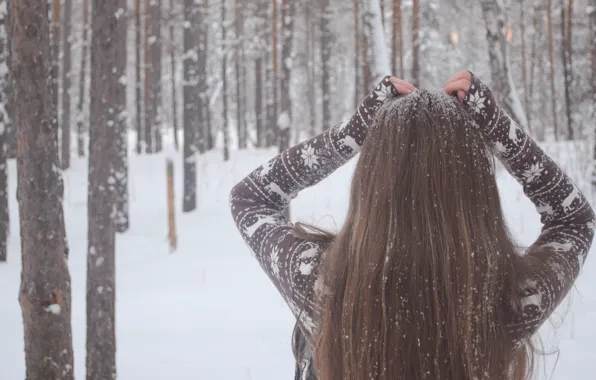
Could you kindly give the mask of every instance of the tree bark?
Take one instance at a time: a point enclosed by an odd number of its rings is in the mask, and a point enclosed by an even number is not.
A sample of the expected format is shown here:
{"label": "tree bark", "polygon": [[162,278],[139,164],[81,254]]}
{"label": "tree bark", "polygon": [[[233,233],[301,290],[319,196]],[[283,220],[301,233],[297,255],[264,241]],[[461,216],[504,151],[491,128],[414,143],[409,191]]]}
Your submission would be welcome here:
{"label": "tree bark", "polygon": [[117,16],[123,0],[93,0],[91,64],[91,94],[89,159],[88,218],[87,295],[87,380],[97,380],[116,379],[115,293],[115,231],[114,222],[111,214],[114,207],[115,187],[112,180],[117,162],[117,151],[118,133],[114,127],[118,122],[119,115],[113,110],[119,109],[119,84],[121,75],[117,67],[120,42],[116,37],[126,18]]}
{"label": "tree bark", "polygon": [[206,0],[199,8],[199,19],[203,21],[198,23],[195,31],[198,44],[197,46],[198,52],[194,53],[198,56],[198,65],[196,69],[197,81],[197,90],[199,94],[197,108],[198,106],[198,124],[193,128],[198,128],[198,132],[196,135],[198,152],[202,154],[213,148],[214,143],[210,123],[210,115],[208,91],[207,76],[208,52],[208,41],[209,21],[208,4]]}
{"label": "tree bark", "polygon": [[255,60],[255,111],[256,133],[256,145],[259,149],[265,146],[264,136],[265,138],[265,130],[264,125],[265,123],[263,109],[263,58],[259,55]]}
{"label": "tree bark", "polygon": [[115,132],[116,148],[113,176],[115,187],[115,205],[114,224],[117,232],[122,233],[129,229],[129,208],[128,185],[128,114],[126,108],[126,97],[127,87],[126,83],[127,53],[127,22],[128,18],[126,0],[119,0],[119,8],[117,16],[118,22],[116,39],[117,49],[114,75],[117,75],[118,79],[116,90],[117,101],[115,109],[116,116],[115,121]]}
{"label": "tree bark", "polygon": [[137,136],[136,151],[139,155],[145,152],[147,148],[147,142],[143,133],[143,122],[144,117],[142,108],[143,106],[143,94],[142,90],[143,84],[141,73],[141,66],[142,58],[141,54],[142,44],[142,31],[141,16],[142,12],[141,7],[141,0],[135,0],[135,96],[136,115],[135,120]]}
{"label": "tree bark", "polygon": [[547,11],[548,44],[549,66],[550,93],[551,104],[555,139],[558,139],[559,132],[558,131],[557,115],[556,102],[555,81],[554,72],[553,39],[552,14],[552,4],[551,0],[547,0]]}
{"label": "tree bark", "polygon": [[[592,105],[592,120],[596,120],[596,0],[590,0],[586,9],[589,17],[591,46],[590,51],[591,71]],[[593,153],[592,184],[592,192],[596,194],[596,138],[594,141]]]}
{"label": "tree bark", "polygon": [[223,154],[224,162],[230,159],[229,150],[229,139],[228,116],[227,82],[227,53],[228,55],[227,47],[226,20],[226,4],[225,0],[221,0],[221,12],[222,56],[221,63],[222,61],[222,89],[223,111],[223,127],[222,125],[224,143]]}
{"label": "tree bark", "polygon": [[202,109],[200,96],[199,69],[198,60],[192,58],[197,54],[197,46],[196,39],[201,31],[201,5],[197,5],[193,0],[184,0],[184,24],[183,45],[184,51],[183,70],[184,74],[183,89],[183,129],[184,133],[183,148],[183,203],[182,208],[184,213],[196,210],[196,189],[197,183],[196,172],[197,130],[201,124],[201,113]]}
{"label": "tree bark", "polygon": [[563,65],[564,88],[565,110],[567,133],[567,137],[570,141],[574,139],[574,133],[572,113],[572,104],[570,92],[572,84],[572,66],[571,57],[572,49],[571,42],[571,22],[572,14],[567,15],[566,11],[573,12],[573,0],[568,0],[568,9],[563,4],[561,7],[561,24],[562,42],[561,57]]}
{"label": "tree bark", "polygon": [[[402,17],[401,0],[393,0],[393,9],[392,40],[392,71],[394,75],[398,75],[402,78],[404,78],[403,51],[403,26]],[[397,61],[399,57],[399,68],[398,70]]]}
{"label": "tree bark", "polygon": [[71,117],[71,100],[70,96],[71,82],[71,46],[72,0],[64,0],[64,16],[62,42],[63,47],[62,86],[62,151],[61,164],[63,170],[70,168],[71,131],[70,127]]}
{"label": "tree bark", "polygon": [[10,61],[14,86],[14,109],[18,122],[18,195],[22,257],[21,284],[19,298],[22,310],[25,340],[26,380],[73,380],[73,356],[71,322],[71,283],[66,258],[67,250],[62,205],[63,184],[60,171],[55,169],[58,159],[58,126],[52,122],[53,115],[52,68],[53,64],[50,48],[50,32],[47,0],[12,0],[10,4],[9,30],[11,42]]}
{"label": "tree bark", "polygon": [[385,36],[380,19],[381,15],[378,0],[367,1],[367,4],[363,9],[364,17],[364,21],[363,25],[366,44],[366,52],[368,66],[370,69],[370,76],[369,81],[365,83],[367,92],[371,91],[377,82],[390,73],[390,60],[388,51],[385,42]]}
{"label": "tree bark", "polygon": [[247,132],[245,128],[244,99],[242,88],[242,83],[241,79],[242,75],[241,61],[243,49],[243,26],[244,22],[243,9],[243,4],[242,0],[235,0],[234,4],[235,16],[235,64],[236,86],[236,112],[238,140],[238,146],[241,150],[247,147]]}
{"label": "tree bark", "polygon": [[170,15],[169,29],[170,39],[170,53],[171,73],[170,77],[171,83],[172,109],[172,113],[173,129],[175,149],[179,151],[178,128],[178,106],[177,99],[176,62],[175,56],[176,50],[175,30],[174,26],[175,22],[175,13],[174,8],[175,4],[174,0],[170,0]]}
{"label": "tree bark", "polygon": [[[5,106],[0,109],[0,262],[5,262],[7,259],[7,243],[10,225],[9,214],[8,189],[7,156],[8,143],[7,140],[7,129],[8,117]],[[0,13],[0,103],[5,103],[7,99],[8,72],[8,39],[6,27],[8,21],[6,16],[7,8],[6,0],[0,0],[0,9],[3,9]]]}
{"label": "tree bark", "polygon": [[491,69],[492,87],[499,102],[513,119],[523,128],[527,130],[527,120],[526,115],[513,82],[509,59],[509,51],[505,33],[506,19],[506,15],[501,2],[492,0],[480,0],[486,27],[490,65]]}
{"label": "tree bark", "polygon": [[[317,105],[316,66],[316,26],[315,17],[313,17],[314,8],[309,8],[307,12],[309,16],[308,25],[308,38],[307,42],[308,50],[307,56],[308,62],[308,85],[310,96],[308,97],[309,101],[310,129],[310,137],[314,137],[316,135],[317,127]],[[354,80],[357,80],[356,76]]]}
{"label": "tree bark", "polygon": [[292,107],[290,94],[292,45],[294,21],[296,6],[296,1],[282,0],[282,55],[281,59],[282,65],[281,93],[280,104],[280,114],[277,126],[279,130],[279,148],[280,152],[290,147],[290,141],[292,122]]}
{"label": "tree bark", "polygon": [[360,101],[361,86],[360,79],[360,59],[361,55],[360,50],[360,13],[359,8],[360,0],[354,0],[353,9],[354,7],[354,86],[354,99],[353,106],[355,110],[357,108]]}
{"label": "tree bark", "polygon": [[320,0],[321,12],[319,23],[320,32],[321,66],[321,86],[322,108],[322,127],[324,131],[331,127],[331,110],[330,105],[331,95],[330,80],[331,70],[330,65],[332,42],[332,34],[330,26],[332,14],[331,16],[330,1],[328,0]]}
{"label": "tree bark", "polygon": [[419,0],[413,0],[412,17],[412,80],[412,84],[417,87],[420,85],[420,25],[419,27],[420,13]]}
{"label": "tree bark", "polygon": [[83,157],[85,154],[85,140],[84,136],[85,132],[84,124],[85,116],[84,107],[86,90],[85,92],[86,73],[88,49],[89,41],[88,42],[89,14],[89,0],[83,0],[83,27],[81,43],[82,47],[81,54],[81,64],[79,74],[79,95],[77,109],[77,148],[79,157]]}
{"label": "tree bark", "polygon": [[162,44],[161,39],[161,0],[147,0],[146,5],[147,22],[146,29],[146,63],[147,65],[145,83],[147,87],[146,92],[146,107],[145,111],[146,115],[145,123],[146,127],[146,135],[150,135],[151,141],[151,146],[148,150],[149,153],[161,152],[163,143],[161,131],[162,113],[162,91],[161,78],[162,74],[161,57]]}
{"label": "tree bark", "polygon": [[528,114],[529,113],[528,94],[527,71],[526,47],[525,28],[526,19],[525,15],[524,0],[520,0],[520,36],[521,42],[522,64],[522,81],[524,92],[524,108]]}
{"label": "tree bark", "polygon": [[[60,45],[61,19],[61,0],[53,0],[51,34],[51,45],[52,67],[50,75],[51,75],[52,91],[52,122],[56,128],[60,128],[59,119],[59,88],[60,90],[59,81]],[[62,126],[60,143],[64,145],[64,140],[69,138],[64,136],[64,126]],[[59,156],[57,161],[58,167],[62,167]]]}

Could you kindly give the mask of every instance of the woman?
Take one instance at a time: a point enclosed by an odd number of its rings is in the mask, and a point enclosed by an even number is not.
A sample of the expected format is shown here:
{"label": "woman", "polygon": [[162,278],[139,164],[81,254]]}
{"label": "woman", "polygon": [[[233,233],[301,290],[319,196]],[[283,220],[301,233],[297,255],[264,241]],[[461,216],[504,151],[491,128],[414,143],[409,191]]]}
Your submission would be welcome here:
{"label": "woman", "polygon": [[[595,213],[574,183],[498,105],[489,89],[472,74],[464,70],[449,80],[442,95],[418,90],[405,81],[386,77],[363,102],[350,120],[281,153],[237,184],[229,196],[234,219],[243,237],[298,319],[294,342],[300,378],[321,380],[408,379],[488,380],[523,379],[531,372],[532,350],[529,340],[569,291],[579,273],[594,237]],[[281,213],[299,191],[317,183],[360,152],[352,183],[349,209],[345,224],[337,236],[301,225],[293,226]],[[544,226],[536,242],[521,255],[506,229],[493,168],[493,153],[522,185],[525,193],[536,206]]]}

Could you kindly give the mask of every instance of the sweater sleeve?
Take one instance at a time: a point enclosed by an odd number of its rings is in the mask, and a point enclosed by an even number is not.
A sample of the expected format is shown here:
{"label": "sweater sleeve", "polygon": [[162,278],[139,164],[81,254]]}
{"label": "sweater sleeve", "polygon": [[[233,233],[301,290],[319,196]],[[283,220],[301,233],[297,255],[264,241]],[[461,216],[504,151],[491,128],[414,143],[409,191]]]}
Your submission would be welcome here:
{"label": "sweater sleeve", "polygon": [[362,103],[350,119],[331,128],[319,135],[286,150],[249,174],[232,189],[230,199],[232,216],[244,240],[249,246],[263,269],[286,301],[301,325],[309,333],[313,333],[315,306],[309,276],[320,261],[323,249],[317,242],[304,240],[295,236],[291,222],[283,215],[283,211],[301,190],[316,184],[328,176],[358,153],[374,117],[375,112],[387,97],[399,95],[387,76]]}
{"label": "sweater sleeve", "polygon": [[479,126],[492,148],[495,155],[503,164],[508,171],[523,187],[524,193],[533,203],[540,214],[543,227],[537,240],[531,246],[523,259],[528,263],[529,274],[517,285],[521,304],[513,308],[507,328],[516,341],[529,337],[543,324],[568,293],[577,278],[588,253],[594,236],[595,222],[595,213],[577,186],[561,169],[513,120],[496,102],[490,90],[476,76],[472,74],[472,84],[464,100],[474,113]]}

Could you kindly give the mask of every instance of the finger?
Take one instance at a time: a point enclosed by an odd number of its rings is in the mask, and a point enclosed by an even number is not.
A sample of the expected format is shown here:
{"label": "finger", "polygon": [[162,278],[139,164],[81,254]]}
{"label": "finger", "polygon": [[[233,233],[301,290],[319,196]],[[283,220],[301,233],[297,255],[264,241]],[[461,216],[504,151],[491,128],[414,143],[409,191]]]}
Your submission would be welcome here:
{"label": "finger", "polygon": [[410,83],[404,80],[396,78],[394,81],[392,81],[395,85],[399,85],[403,86],[408,89],[409,89],[410,92],[413,92],[417,90],[417,88]]}
{"label": "finger", "polygon": [[466,92],[465,92],[461,90],[460,89],[457,93],[457,96],[460,102],[464,102],[463,101],[466,95]]}
{"label": "finger", "polygon": [[471,82],[471,75],[469,71],[467,70],[461,70],[456,74],[451,77],[447,82],[448,83],[456,81],[462,79],[469,79]]}
{"label": "finger", "polygon": [[459,79],[459,80],[446,84],[445,89],[446,93],[450,95],[460,90],[464,91],[466,94],[469,89],[471,85],[471,81],[470,81],[466,79]]}
{"label": "finger", "polygon": [[415,90],[412,90],[408,87],[403,84],[400,83],[395,86],[399,94],[403,95],[408,94],[414,91]]}

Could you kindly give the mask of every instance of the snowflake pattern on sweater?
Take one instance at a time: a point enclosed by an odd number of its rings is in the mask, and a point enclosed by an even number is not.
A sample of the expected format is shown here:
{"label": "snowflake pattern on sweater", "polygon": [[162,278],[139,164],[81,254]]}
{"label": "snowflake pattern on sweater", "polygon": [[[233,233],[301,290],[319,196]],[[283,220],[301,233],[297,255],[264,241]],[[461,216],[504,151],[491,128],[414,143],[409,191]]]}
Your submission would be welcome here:
{"label": "snowflake pattern on sweater", "polygon": [[[387,97],[399,96],[387,77],[365,99],[350,119],[331,128],[320,135],[286,150],[255,170],[235,186],[230,195],[231,212],[236,225],[262,267],[283,297],[296,317],[299,329],[292,343],[301,359],[297,365],[296,379],[315,379],[312,360],[312,349],[305,338],[316,330],[317,306],[312,287],[318,284],[310,280],[313,270],[322,260],[324,249],[319,243],[302,239],[293,235],[293,225],[281,214],[299,191],[316,184],[331,174],[359,152],[377,110]],[[528,251],[528,255],[548,248],[552,253],[537,273],[519,283],[522,311],[513,314],[507,326],[511,334],[518,341],[535,333],[566,295],[578,276],[592,242],[596,221],[593,210],[575,184],[497,104],[490,90],[472,74],[472,85],[463,102],[475,116],[480,131],[492,145],[494,154],[523,187],[524,192],[535,205],[544,225],[540,236]]]}

